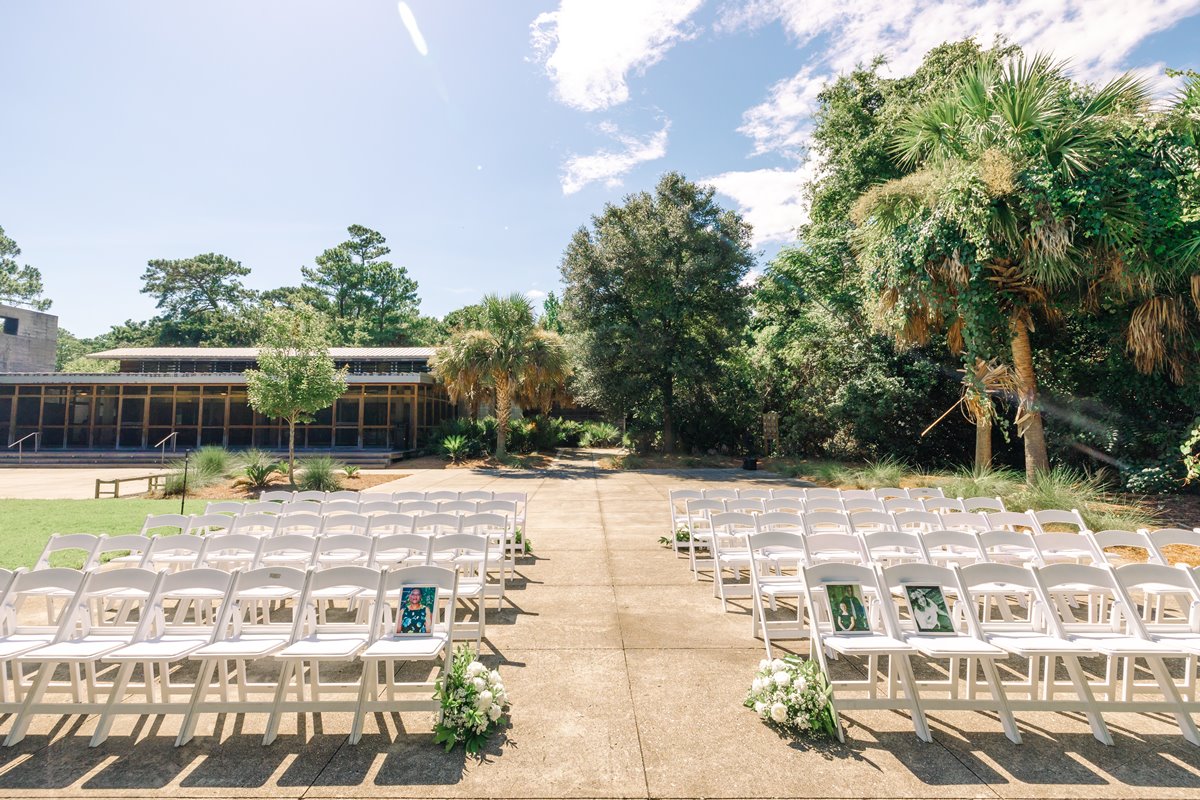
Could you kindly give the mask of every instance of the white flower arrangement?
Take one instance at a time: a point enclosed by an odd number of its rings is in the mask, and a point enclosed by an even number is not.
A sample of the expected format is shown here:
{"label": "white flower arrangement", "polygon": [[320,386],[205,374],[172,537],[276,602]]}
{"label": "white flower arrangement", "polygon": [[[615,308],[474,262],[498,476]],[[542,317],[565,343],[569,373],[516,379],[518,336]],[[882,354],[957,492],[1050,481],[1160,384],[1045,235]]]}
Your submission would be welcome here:
{"label": "white flower arrangement", "polygon": [[509,722],[505,715],[510,706],[508,696],[498,671],[489,669],[477,659],[469,646],[463,645],[455,652],[450,669],[436,696],[442,706],[434,719],[435,742],[446,746],[448,752],[461,741],[469,754],[479,752],[492,732]]}
{"label": "white flower arrangement", "polygon": [[830,703],[832,689],[827,678],[816,661],[790,656],[783,659],[762,660],[744,704],[748,708],[752,708],[765,723],[786,735],[797,736],[832,736],[836,734]]}

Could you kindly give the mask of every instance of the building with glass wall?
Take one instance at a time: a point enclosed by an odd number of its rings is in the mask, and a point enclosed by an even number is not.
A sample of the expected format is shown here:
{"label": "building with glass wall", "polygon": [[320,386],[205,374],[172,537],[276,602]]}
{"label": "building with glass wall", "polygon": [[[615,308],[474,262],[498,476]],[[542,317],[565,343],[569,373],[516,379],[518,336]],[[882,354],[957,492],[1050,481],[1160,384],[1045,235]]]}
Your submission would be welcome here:
{"label": "building with glass wall", "polygon": [[[247,403],[244,371],[256,365],[256,348],[124,348],[93,354],[94,358],[119,361],[119,372],[86,374],[50,373],[0,373],[0,436],[6,444],[37,431],[40,450],[148,450],[156,447],[173,433],[175,449],[213,444],[234,448],[287,448],[287,425],[254,412]],[[433,428],[457,413],[444,388],[429,372],[428,363],[433,348],[331,348],[336,364],[347,367],[347,391],[332,407],[317,414],[314,422],[297,427],[297,447],[309,450],[355,449],[389,451],[398,455],[424,447]]]}

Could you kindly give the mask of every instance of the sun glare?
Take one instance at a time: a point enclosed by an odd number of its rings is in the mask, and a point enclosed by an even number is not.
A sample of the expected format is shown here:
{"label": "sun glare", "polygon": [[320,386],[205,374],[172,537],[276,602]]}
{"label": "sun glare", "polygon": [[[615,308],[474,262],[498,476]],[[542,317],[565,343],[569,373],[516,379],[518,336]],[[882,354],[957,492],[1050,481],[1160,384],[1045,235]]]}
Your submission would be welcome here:
{"label": "sun glare", "polygon": [[428,55],[428,46],[420,30],[416,19],[409,5],[402,0],[398,4],[398,10],[402,21],[410,37],[415,48],[420,55],[424,56]]}

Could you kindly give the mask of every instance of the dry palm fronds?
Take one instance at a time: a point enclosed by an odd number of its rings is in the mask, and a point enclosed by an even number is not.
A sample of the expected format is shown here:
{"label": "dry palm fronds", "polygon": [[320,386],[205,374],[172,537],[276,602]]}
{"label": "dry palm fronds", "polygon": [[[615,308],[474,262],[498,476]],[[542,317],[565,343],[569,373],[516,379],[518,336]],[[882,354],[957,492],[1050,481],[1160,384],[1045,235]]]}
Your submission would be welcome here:
{"label": "dry palm fronds", "polygon": [[947,332],[947,342],[950,352],[955,355],[961,355],[965,350],[964,328],[965,324],[963,318],[959,315],[950,326]]}
{"label": "dry palm fronds", "polygon": [[1198,314],[1200,314],[1200,274],[1191,276],[1190,282],[1190,291],[1193,304]]}
{"label": "dry palm fronds", "polygon": [[1177,352],[1187,333],[1187,316],[1181,299],[1156,295],[1146,300],[1133,311],[1126,333],[1126,345],[1137,369],[1147,374],[1164,369],[1176,383],[1182,383],[1184,372],[1182,359],[1172,357],[1173,352]]}
{"label": "dry palm fronds", "polygon": [[989,148],[982,153],[979,160],[979,176],[987,188],[989,195],[993,198],[1012,193],[1016,190],[1015,177],[1016,167],[1012,159],[1004,152],[995,148]]}

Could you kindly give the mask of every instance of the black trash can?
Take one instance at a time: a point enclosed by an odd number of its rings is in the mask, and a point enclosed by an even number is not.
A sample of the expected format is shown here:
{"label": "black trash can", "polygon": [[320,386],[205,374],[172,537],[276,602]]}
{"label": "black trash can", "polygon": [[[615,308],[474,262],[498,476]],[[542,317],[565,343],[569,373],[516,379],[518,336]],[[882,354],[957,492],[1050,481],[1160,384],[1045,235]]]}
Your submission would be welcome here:
{"label": "black trash can", "polygon": [[742,469],[750,471],[756,471],[758,468],[758,459],[754,457],[744,457]]}

